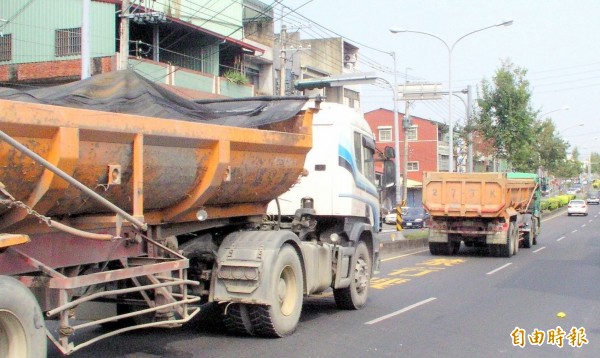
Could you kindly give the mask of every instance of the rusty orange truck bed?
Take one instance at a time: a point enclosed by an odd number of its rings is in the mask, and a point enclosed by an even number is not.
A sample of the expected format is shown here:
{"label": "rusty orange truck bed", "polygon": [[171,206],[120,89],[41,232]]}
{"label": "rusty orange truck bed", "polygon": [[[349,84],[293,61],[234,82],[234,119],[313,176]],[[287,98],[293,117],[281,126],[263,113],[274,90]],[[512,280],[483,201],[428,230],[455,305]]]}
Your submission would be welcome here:
{"label": "rusty orange truck bed", "polygon": [[[321,130],[335,130],[326,143],[313,143],[313,114],[318,112],[318,102],[308,103],[307,97],[268,97],[215,101],[188,101],[170,92],[130,71],[99,75],[73,84],[24,92],[0,88],[0,298],[0,328],[0,341],[16,352],[35,352],[30,356],[45,357],[46,335],[63,354],[69,354],[94,342],[128,330],[161,326],[172,327],[188,322],[205,303],[215,303],[222,311],[223,324],[232,332],[280,338],[293,333],[299,321],[304,295],[319,294],[332,287],[336,304],[345,309],[358,309],[367,303],[369,280],[378,265],[378,243],[371,220],[379,211],[374,201],[371,213],[342,215],[315,212],[315,200],[324,200],[317,194],[336,182],[319,183],[318,191],[305,191],[295,213],[266,216],[268,204],[295,185],[301,176],[310,175],[314,168],[342,175],[354,186],[357,177],[346,169],[360,167],[374,156],[373,136],[361,115],[350,121],[333,108],[319,113],[324,118]],[[116,328],[85,341],[74,333],[93,324]],[[306,157],[318,145],[323,145],[318,160],[327,160],[327,167],[320,162],[307,169]],[[110,306],[103,316],[84,317],[84,312],[100,313],[84,307],[99,304]],[[364,157],[346,157],[347,166],[343,167],[338,157],[341,144],[350,153],[362,153]],[[58,329],[47,330],[43,318],[57,320]],[[366,171],[360,174],[373,179],[376,173]]]}

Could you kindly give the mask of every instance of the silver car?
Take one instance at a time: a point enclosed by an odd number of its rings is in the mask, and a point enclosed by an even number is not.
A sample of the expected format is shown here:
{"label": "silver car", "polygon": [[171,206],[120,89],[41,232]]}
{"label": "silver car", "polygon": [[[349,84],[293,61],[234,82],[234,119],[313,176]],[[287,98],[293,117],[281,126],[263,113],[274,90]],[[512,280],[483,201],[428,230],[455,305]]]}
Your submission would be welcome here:
{"label": "silver car", "polygon": [[586,203],[588,204],[592,204],[599,205],[600,203],[600,195],[599,197],[598,193],[589,193],[586,199]]}

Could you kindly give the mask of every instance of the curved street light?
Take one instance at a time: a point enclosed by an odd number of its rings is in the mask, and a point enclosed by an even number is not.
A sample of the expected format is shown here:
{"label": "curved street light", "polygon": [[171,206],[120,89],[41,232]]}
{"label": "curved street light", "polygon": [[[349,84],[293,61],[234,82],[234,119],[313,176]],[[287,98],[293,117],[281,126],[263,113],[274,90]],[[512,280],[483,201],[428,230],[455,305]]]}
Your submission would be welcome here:
{"label": "curved street light", "polygon": [[577,128],[575,127],[580,127],[584,126],[584,123],[580,123],[563,129],[562,130],[558,129],[559,133],[563,134],[566,131],[570,129]]}
{"label": "curved street light", "polygon": [[552,113],[559,111],[565,110],[569,110],[571,108],[568,106],[563,106],[563,107],[552,110],[544,113],[538,116],[539,119],[542,119],[549,114]]}
{"label": "curved street light", "polygon": [[422,31],[410,30],[393,27],[388,30],[394,34],[401,33],[413,33],[425,35],[438,39],[445,45],[448,51],[448,74],[449,82],[448,80],[449,96],[448,114],[449,132],[449,163],[448,172],[454,172],[453,137],[452,105],[452,53],[458,42],[470,35],[492,28],[502,26],[511,26],[514,20],[510,19],[499,23],[472,31],[458,38],[451,46],[442,38],[434,34]]}

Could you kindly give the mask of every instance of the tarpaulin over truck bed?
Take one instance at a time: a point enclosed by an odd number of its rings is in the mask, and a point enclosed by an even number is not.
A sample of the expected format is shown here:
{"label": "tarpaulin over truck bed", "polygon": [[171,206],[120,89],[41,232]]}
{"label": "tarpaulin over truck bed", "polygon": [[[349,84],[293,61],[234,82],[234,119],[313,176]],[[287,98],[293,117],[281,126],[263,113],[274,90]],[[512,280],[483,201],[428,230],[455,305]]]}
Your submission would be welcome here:
{"label": "tarpaulin over truck bed", "polygon": [[124,70],[97,75],[87,79],[63,85],[29,90],[18,90],[10,88],[0,88],[0,99],[29,102],[110,112],[132,114],[153,117],[191,121],[202,121],[213,124],[252,128],[288,119],[297,114],[309,98],[303,96],[287,97],[253,97],[242,99],[218,99],[191,101],[178,95],[130,70]]}

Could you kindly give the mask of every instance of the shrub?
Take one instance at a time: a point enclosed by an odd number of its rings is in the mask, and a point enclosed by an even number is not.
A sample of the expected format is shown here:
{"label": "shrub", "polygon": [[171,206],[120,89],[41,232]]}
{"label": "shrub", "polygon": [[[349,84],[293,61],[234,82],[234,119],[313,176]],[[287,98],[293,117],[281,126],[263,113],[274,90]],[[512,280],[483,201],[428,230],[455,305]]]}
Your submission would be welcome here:
{"label": "shrub", "polygon": [[249,84],[249,80],[245,75],[238,71],[229,69],[223,75],[223,77],[227,79],[230,82],[241,85]]}

